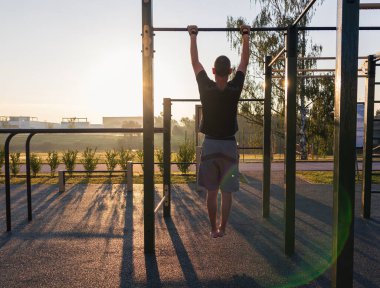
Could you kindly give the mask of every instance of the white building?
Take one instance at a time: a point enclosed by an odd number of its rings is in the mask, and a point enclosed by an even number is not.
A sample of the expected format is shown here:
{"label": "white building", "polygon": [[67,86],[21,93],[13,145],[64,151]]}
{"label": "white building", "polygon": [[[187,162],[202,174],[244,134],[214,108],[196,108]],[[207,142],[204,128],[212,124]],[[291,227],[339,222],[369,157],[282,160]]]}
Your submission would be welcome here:
{"label": "white building", "polygon": [[38,121],[38,117],[24,116],[0,116],[0,128],[5,128],[26,129],[38,129],[55,128],[59,128],[60,125],[58,123],[54,123],[43,121]]}

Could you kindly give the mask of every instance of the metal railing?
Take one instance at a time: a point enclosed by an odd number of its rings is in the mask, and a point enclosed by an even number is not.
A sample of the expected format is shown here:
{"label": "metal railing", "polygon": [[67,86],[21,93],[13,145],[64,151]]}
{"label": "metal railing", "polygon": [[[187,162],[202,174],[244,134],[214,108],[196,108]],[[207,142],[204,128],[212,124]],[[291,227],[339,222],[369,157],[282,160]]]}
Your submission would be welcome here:
{"label": "metal railing", "polygon": [[[20,134],[27,134],[28,136],[25,143],[26,165],[27,198],[28,220],[32,221],[32,207],[31,184],[30,157],[30,144],[32,137],[38,134],[107,134],[124,133],[122,134],[131,133],[143,133],[143,128],[72,128],[50,129],[9,129],[0,129],[0,134],[9,134],[6,138],[4,146],[5,168],[5,182],[6,204],[6,221],[7,231],[11,231],[11,198],[10,194],[11,190],[10,175],[10,160],[9,162],[10,151],[9,147],[13,137]],[[163,128],[154,128],[154,133],[163,133]]]}

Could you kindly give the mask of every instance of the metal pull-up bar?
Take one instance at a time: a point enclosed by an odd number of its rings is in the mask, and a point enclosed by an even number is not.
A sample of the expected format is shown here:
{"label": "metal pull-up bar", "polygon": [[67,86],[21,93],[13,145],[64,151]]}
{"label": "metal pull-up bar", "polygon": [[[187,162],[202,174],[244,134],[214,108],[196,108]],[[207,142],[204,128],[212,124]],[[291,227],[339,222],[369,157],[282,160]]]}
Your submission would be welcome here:
{"label": "metal pull-up bar", "polygon": [[[240,32],[240,28],[234,28],[230,27],[226,28],[210,27],[198,28],[198,31],[203,32]],[[288,27],[251,27],[250,32],[281,32],[286,31]],[[308,27],[302,26],[297,28],[300,31],[336,31],[336,26],[316,26]],[[187,28],[181,27],[154,27],[153,30],[155,32],[188,32]],[[374,31],[380,30],[380,26],[363,26],[358,28],[361,30],[369,31],[376,30]]]}

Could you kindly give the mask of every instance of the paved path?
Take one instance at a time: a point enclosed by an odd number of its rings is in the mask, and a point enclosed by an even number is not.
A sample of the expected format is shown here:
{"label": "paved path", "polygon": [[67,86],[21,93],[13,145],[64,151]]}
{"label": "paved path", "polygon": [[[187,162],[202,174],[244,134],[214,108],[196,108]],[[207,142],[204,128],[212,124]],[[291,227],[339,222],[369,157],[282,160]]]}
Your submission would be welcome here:
{"label": "paved path", "polygon": [[[331,185],[311,185],[301,180],[297,180],[296,217],[296,254],[292,257],[285,257],[283,251],[283,173],[272,173],[271,216],[268,220],[261,218],[261,172],[245,173],[251,185],[241,183],[241,189],[234,197],[234,204],[226,237],[211,240],[208,235],[209,226],[205,206],[205,194],[194,192],[193,185],[173,185],[172,219],[163,219],[161,210],[155,217],[156,255],[143,255],[143,194],[141,185],[135,185],[134,193],[126,193],[123,185],[68,185],[68,190],[60,195],[56,185],[33,185],[34,220],[30,223],[25,222],[26,213],[25,185],[12,185],[13,233],[5,233],[4,188],[0,187],[0,273],[0,287],[298,287],[330,287],[332,196]],[[354,287],[380,287],[380,197],[374,195],[372,206],[373,211],[372,220],[362,220],[359,215],[360,195],[358,191],[355,224],[355,250]],[[160,201],[160,184],[155,202]]]}

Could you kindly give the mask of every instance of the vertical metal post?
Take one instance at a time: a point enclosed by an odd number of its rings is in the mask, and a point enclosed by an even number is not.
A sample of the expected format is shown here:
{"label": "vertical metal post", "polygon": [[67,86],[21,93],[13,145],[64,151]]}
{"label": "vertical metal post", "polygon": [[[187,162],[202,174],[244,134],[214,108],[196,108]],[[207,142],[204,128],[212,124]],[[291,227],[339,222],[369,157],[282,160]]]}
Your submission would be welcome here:
{"label": "vertical metal post", "polygon": [[171,107],[172,103],[170,98],[164,98],[163,117],[163,125],[164,129],[163,140],[163,160],[164,162],[163,167],[164,171],[163,174],[164,196],[166,196],[165,204],[163,214],[164,212],[164,217],[170,217],[171,211]]}
{"label": "vertical metal post", "polygon": [[5,164],[5,173],[6,203],[6,219],[7,231],[11,231],[11,209],[10,188],[10,169],[9,154],[10,154],[9,150],[9,146],[11,139],[17,134],[11,134],[6,138],[4,150]]}
{"label": "vertical metal post", "polygon": [[338,0],[337,35],[337,43],[335,81],[334,136],[334,173],[333,196],[333,222],[332,257],[333,261],[332,270],[332,287],[348,288],[353,286],[353,259],[354,237],[354,226],[353,219],[354,215],[355,193],[355,163],[356,129],[357,87],[358,51],[359,0]]}
{"label": "vertical metal post", "polygon": [[372,173],[372,165],[373,143],[373,129],[374,109],[375,87],[375,83],[376,63],[374,60],[374,55],[369,55],[367,61],[367,67],[366,90],[365,101],[364,124],[364,131],[363,154],[363,165],[362,172],[363,170],[362,193],[362,214],[363,218],[370,218],[371,207]]}
{"label": "vertical metal post", "polygon": [[272,82],[272,68],[268,65],[272,60],[272,56],[265,56],[265,69],[264,104],[264,128],[263,151],[263,195],[262,210],[262,214],[265,218],[269,217],[270,209],[270,197],[271,175],[271,104]]}
{"label": "vertical metal post", "polygon": [[133,163],[132,161],[128,161],[127,164],[127,192],[133,192]]}
{"label": "vertical metal post", "polygon": [[59,192],[65,192],[65,171],[58,171],[59,187]]}
{"label": "vertical metal post", "polygon": [[27,198],[28,216],[28,220],[31,221],[32,219],[32,205],[31,186],[31,180],[30,161],[30,142],[35,133],[32,133],[28,135],[26,142],[26,170],[27,190]]}
{"label": "vertical metal post", "polygon": [[143,73],[143,135],[144,167],[144,253],[154,253],[155,249],[155,236],[154,213],[154,124],[153,79],[153,40],[152,5],[152,0],[142,0],[142,51]]}
{"label": "vertical metal post", "polygon": [[373,55],[369,55],[367,61],[367,69],[366,88],[366,92],[364,104],[364,132],[363,155],[363,172],[362,195],[362,214],[363,218],[371,218],[371,201],[372,179],[372,166],[373,132],[374,103],[375,99],[375,87],[376,65]]}
{"label": "vertical metal post", "polygon": [[285,227],[284,233],[285,245],[285,254],[290,256],[294,253],[295,233],[295,188],[296,177],[295,173],[296,169],[296,105],[297,79],[297,52],[298,36],[297,27],[291,26],[287,29],[286,40],[285,77],[285,146],[285,205],[284,209]]}
{"label": "vertical metal post", "polygon": [[202,105],[197,104],[196,106],[195,104],[195,145],[196,147],[199,146],[199,137],[200,119],[201,109]]}

